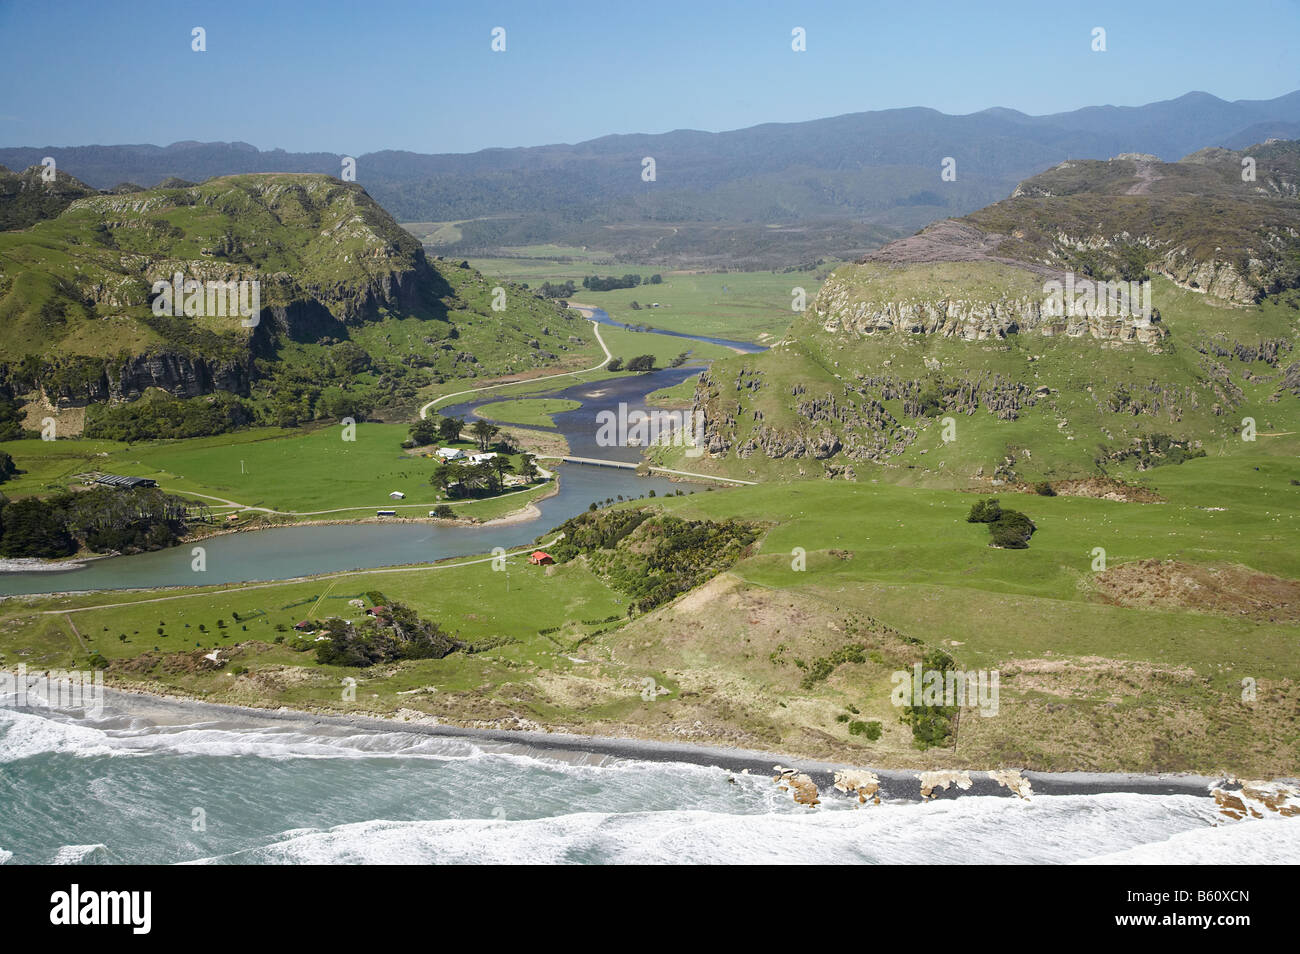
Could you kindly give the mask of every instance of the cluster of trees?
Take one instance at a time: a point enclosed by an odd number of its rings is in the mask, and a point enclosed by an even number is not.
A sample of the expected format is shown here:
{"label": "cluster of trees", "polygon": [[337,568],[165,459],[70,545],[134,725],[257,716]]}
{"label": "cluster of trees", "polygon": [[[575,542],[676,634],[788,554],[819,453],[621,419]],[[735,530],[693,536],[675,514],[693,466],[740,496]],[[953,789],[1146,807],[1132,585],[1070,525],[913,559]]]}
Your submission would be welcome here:
{"label": "cluster of trees", "polygon": [[987,499],[973,504],[966,522],[987,524],[992,538],[992,546],[1009,549],[1023,549],[1028,548],[1029,541],[1036,528],[1032,520],[1021,512],[1003,509],[997,499]]}
{"label": "cluster of trees", "polygon": [[433,381],[428,369],[412,367],[395,361],[381,364],[355,342],[343,341],[332,345],[322,353],[308,357],[297,356],[291,361],[256,361],[257,380],[254,394],[257,423],[282,427],[294,427],[317,420],[351,418],[363,421],[379,406],[413,400],[417,389]]}
{"label": "cluster of trees", "polygon": [[577,289],[572,279],[561,283],[544,282],[538,289],[538,293],[541,297],[549,299],[567,299],[576,294]]}
{"label": "cluster of trees", "polygon": [[437,442],[450,443],[458,440],[465,425],[464,419],[444,417],[435,415],[415,421],[411,426],[409,439],[405,446],[414,447],[426,446]]}
{"label": "cluster of trees", "polygon": [[[605,277],[593,275],[586,277],[582,280],[583,288],[593,291],[606,291],[637,287],[644,283],[654,285],[661,284],[663,280],[661,274],[654,274],[647,280],[638,275],[629,273],[619,277]],[[634,307],[640,307],[633,302]]]}
{"label": "cluster of trees", "polygon": [[187,502],[153,487],[124,490],[113,488],[95,488],[84,492],[66,492],[47,499],[29,498],[11,502],[0,496],[0,556],[57,558],[75,554],[82,546],[93,552],[137,552],[164,548],[179,542],[186,529]]}
{"label": "cluster of trees", "polygon": [[10,399],[0,397],[0,441],[16,440],[30,435],[23,427],[24,416],[18,403]]}
{"label": "cluster of trees", "polygon": [[387,606],[387,617],[372,617],[357,625],[336,619],[327,621],[322,628],[327,630],[329,638],[316,644],[316,658],[320,664],[360,667],[406,659],[440,659],[455,651],[469,648],[467,644],[449,635],[435,622],[420,618],[416,612],[404,604],[387,601],[381,594],[367,594],[376,604]]}
{"label": "cluster of trees", "polygon": [[642,283],[641,275],[626,274],[621,277],[613,277],[589,276],[583,278],[582,283],[583,288],[593,291],[601,292],[636,287]]}
{"label": "cluster of trees", "polygon": [[430,478],[430,483],[451,499],[489,496],[501,493],[504,488],[504,479],[507,474],[517,473],[531,481],[535,479],[539,472],[533,456],[525,453],[518,470],[505,453],[499,453],[488,461],[479,463],[438,462]]}
{"label": "cluster of trees", "polygon": [[646,354],[634,357],[626,361],[619,357],[613,357],[606,363],[607,370],[614,371],[625,370],[635,372],[647,372],[655,370],[655,356]]}
{"label": "cluster of trees", "polygon": [[4,483],[19,472],[13,460],[11,455],[6,452],[0,451],[0,483]]}
{"label": "cluster of trees", "polygon": [[185,399],[166,397],[153,397],[114,406],[94,404],[88,406],[83,433],[85,437],[130,442],[149,440],[188,438],[221,434],[252,423],[256,417],[246,402],[234,395],[223,391],[208,396]]}
{"label": "cluster of trees", "polygon": [[500,432],[500,428],[486,421],[480,420],[470,425],[469,431],[472,437],[477,444],[481,452],[487,452],[493,441]]}
{"label": "cluster of trees", "polygon": [[718,523],[705,520],[690,521],[637,509],[586,512],[560,525],[565,536],[549,550],[559,564],[584,554],[594,571],[605,577],[612,586],[629,595],[629,612],[644,613],[671,600],[734,564],[758,538],[759,529],[736,519]]}

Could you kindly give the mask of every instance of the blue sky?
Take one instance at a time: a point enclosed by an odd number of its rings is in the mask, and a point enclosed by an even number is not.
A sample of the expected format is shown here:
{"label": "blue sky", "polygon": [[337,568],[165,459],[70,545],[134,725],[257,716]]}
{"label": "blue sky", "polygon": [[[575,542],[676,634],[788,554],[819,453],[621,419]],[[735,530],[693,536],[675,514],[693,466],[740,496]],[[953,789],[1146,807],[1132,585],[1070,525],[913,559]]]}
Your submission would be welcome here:
{"label": "blue sky", "polygon": [[[260,146],[354,154],[388,148],[437,153],[582,140],[607,134],[693,128],[713,131],[918,104],[957,114],[1002,105],[1038,115],[1097,104],[1138,105],[1201,89],[1226,99],[1267,99],[1300,87],[1300,0],[1141,2],[895,2],[812,0],[806,3],[530,0],[515,3],[372,0],[172,2],[105,0],[82,2],[0,0],[0,146],[240,140]],[[207,52],[191,51],[191,28],[206,28]],[[1106,28],[1107,52],[1091,52],[1091,31]],[[807,52],[791,51],[791,29],[806,29]],[[492,53],[490,32],[505,27],[506,52]]]}

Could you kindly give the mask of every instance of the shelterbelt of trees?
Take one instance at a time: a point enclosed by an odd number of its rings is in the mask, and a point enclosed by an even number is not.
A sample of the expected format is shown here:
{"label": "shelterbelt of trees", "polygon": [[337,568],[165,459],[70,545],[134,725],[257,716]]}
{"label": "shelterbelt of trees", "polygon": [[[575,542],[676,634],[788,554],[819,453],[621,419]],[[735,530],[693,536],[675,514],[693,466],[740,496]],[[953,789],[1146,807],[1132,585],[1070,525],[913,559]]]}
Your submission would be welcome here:
{"label": "shelterbelt of trees", "polygon": [[83,549],[98,553],[154,550],[174,545],[185,534],[187,505],[185,500],[154,488],[123,489],[103,487],[79,492],[64,492],[47,499],[27,498],[11,502],[0,494],[0,556],[11,558],[54,558],[70,556]]}

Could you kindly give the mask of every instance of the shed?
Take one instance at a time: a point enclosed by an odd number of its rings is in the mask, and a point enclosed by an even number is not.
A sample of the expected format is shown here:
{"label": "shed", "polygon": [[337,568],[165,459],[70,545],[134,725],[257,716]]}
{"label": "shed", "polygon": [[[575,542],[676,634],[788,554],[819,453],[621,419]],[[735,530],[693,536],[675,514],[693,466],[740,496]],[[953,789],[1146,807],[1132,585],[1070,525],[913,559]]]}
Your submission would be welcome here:
{"label": "shed", "polygon": [[537,565],[554,564],[554,558],[546,552],[538,550],[532,553],[529,558],[530,564]]}
{"label": "shed", "polygon": [[96,484],[118,487],[126,489],[145,488],[157,487],[157,481],[150,478],[102,474],[94,479]]}

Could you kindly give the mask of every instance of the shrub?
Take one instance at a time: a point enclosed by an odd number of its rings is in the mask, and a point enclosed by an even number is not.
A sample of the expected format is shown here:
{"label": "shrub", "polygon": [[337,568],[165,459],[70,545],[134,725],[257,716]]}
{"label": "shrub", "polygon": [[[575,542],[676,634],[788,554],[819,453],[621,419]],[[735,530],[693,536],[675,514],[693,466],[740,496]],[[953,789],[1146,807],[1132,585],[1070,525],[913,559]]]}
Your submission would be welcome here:
{"label": "shrub", "polygon": [[[911,727],[914,745],[921,750],[934,746],[946,744],[951,733],[953,719],[958,711],[958,706],[930,705],[921,704],[919,700],[913,699],[913,704],[904,706],[901,721]],[[943,673],[956,667],[953,659],[943,650],[932,650],[923,656],[922,667],[927,672],[934,671]]]}
{"label": "shrub", "polygon": [[1036,528],[1032,520],[1021,512],[1008,510],[1003,512],[998,520],[989,525],[993,545],[1000,548],[1015,549],[1023,549],[1028,547],[1029,540]]}
{"label": "shrub", "polygon": [[1053,497],[1057,495],[1050,482],[1046,481],[1041,481],[1035,485],[1035,491],[1038,495],[1048,497]]}
{"label": "shrub", "polygon": [[977,502],[973,504],[967,518],[967,522],[978,523],[992,523],[1000,518],[1002,511],[998,500],[994,498]]}
{"label": "shrub", "polygon": [[851,736],[865,735],[868,740],[873,741],[877,740],[881,737],[882,731],[882,723],[878,721],[863,722],[855,720],[849,724],[849,731]]}

